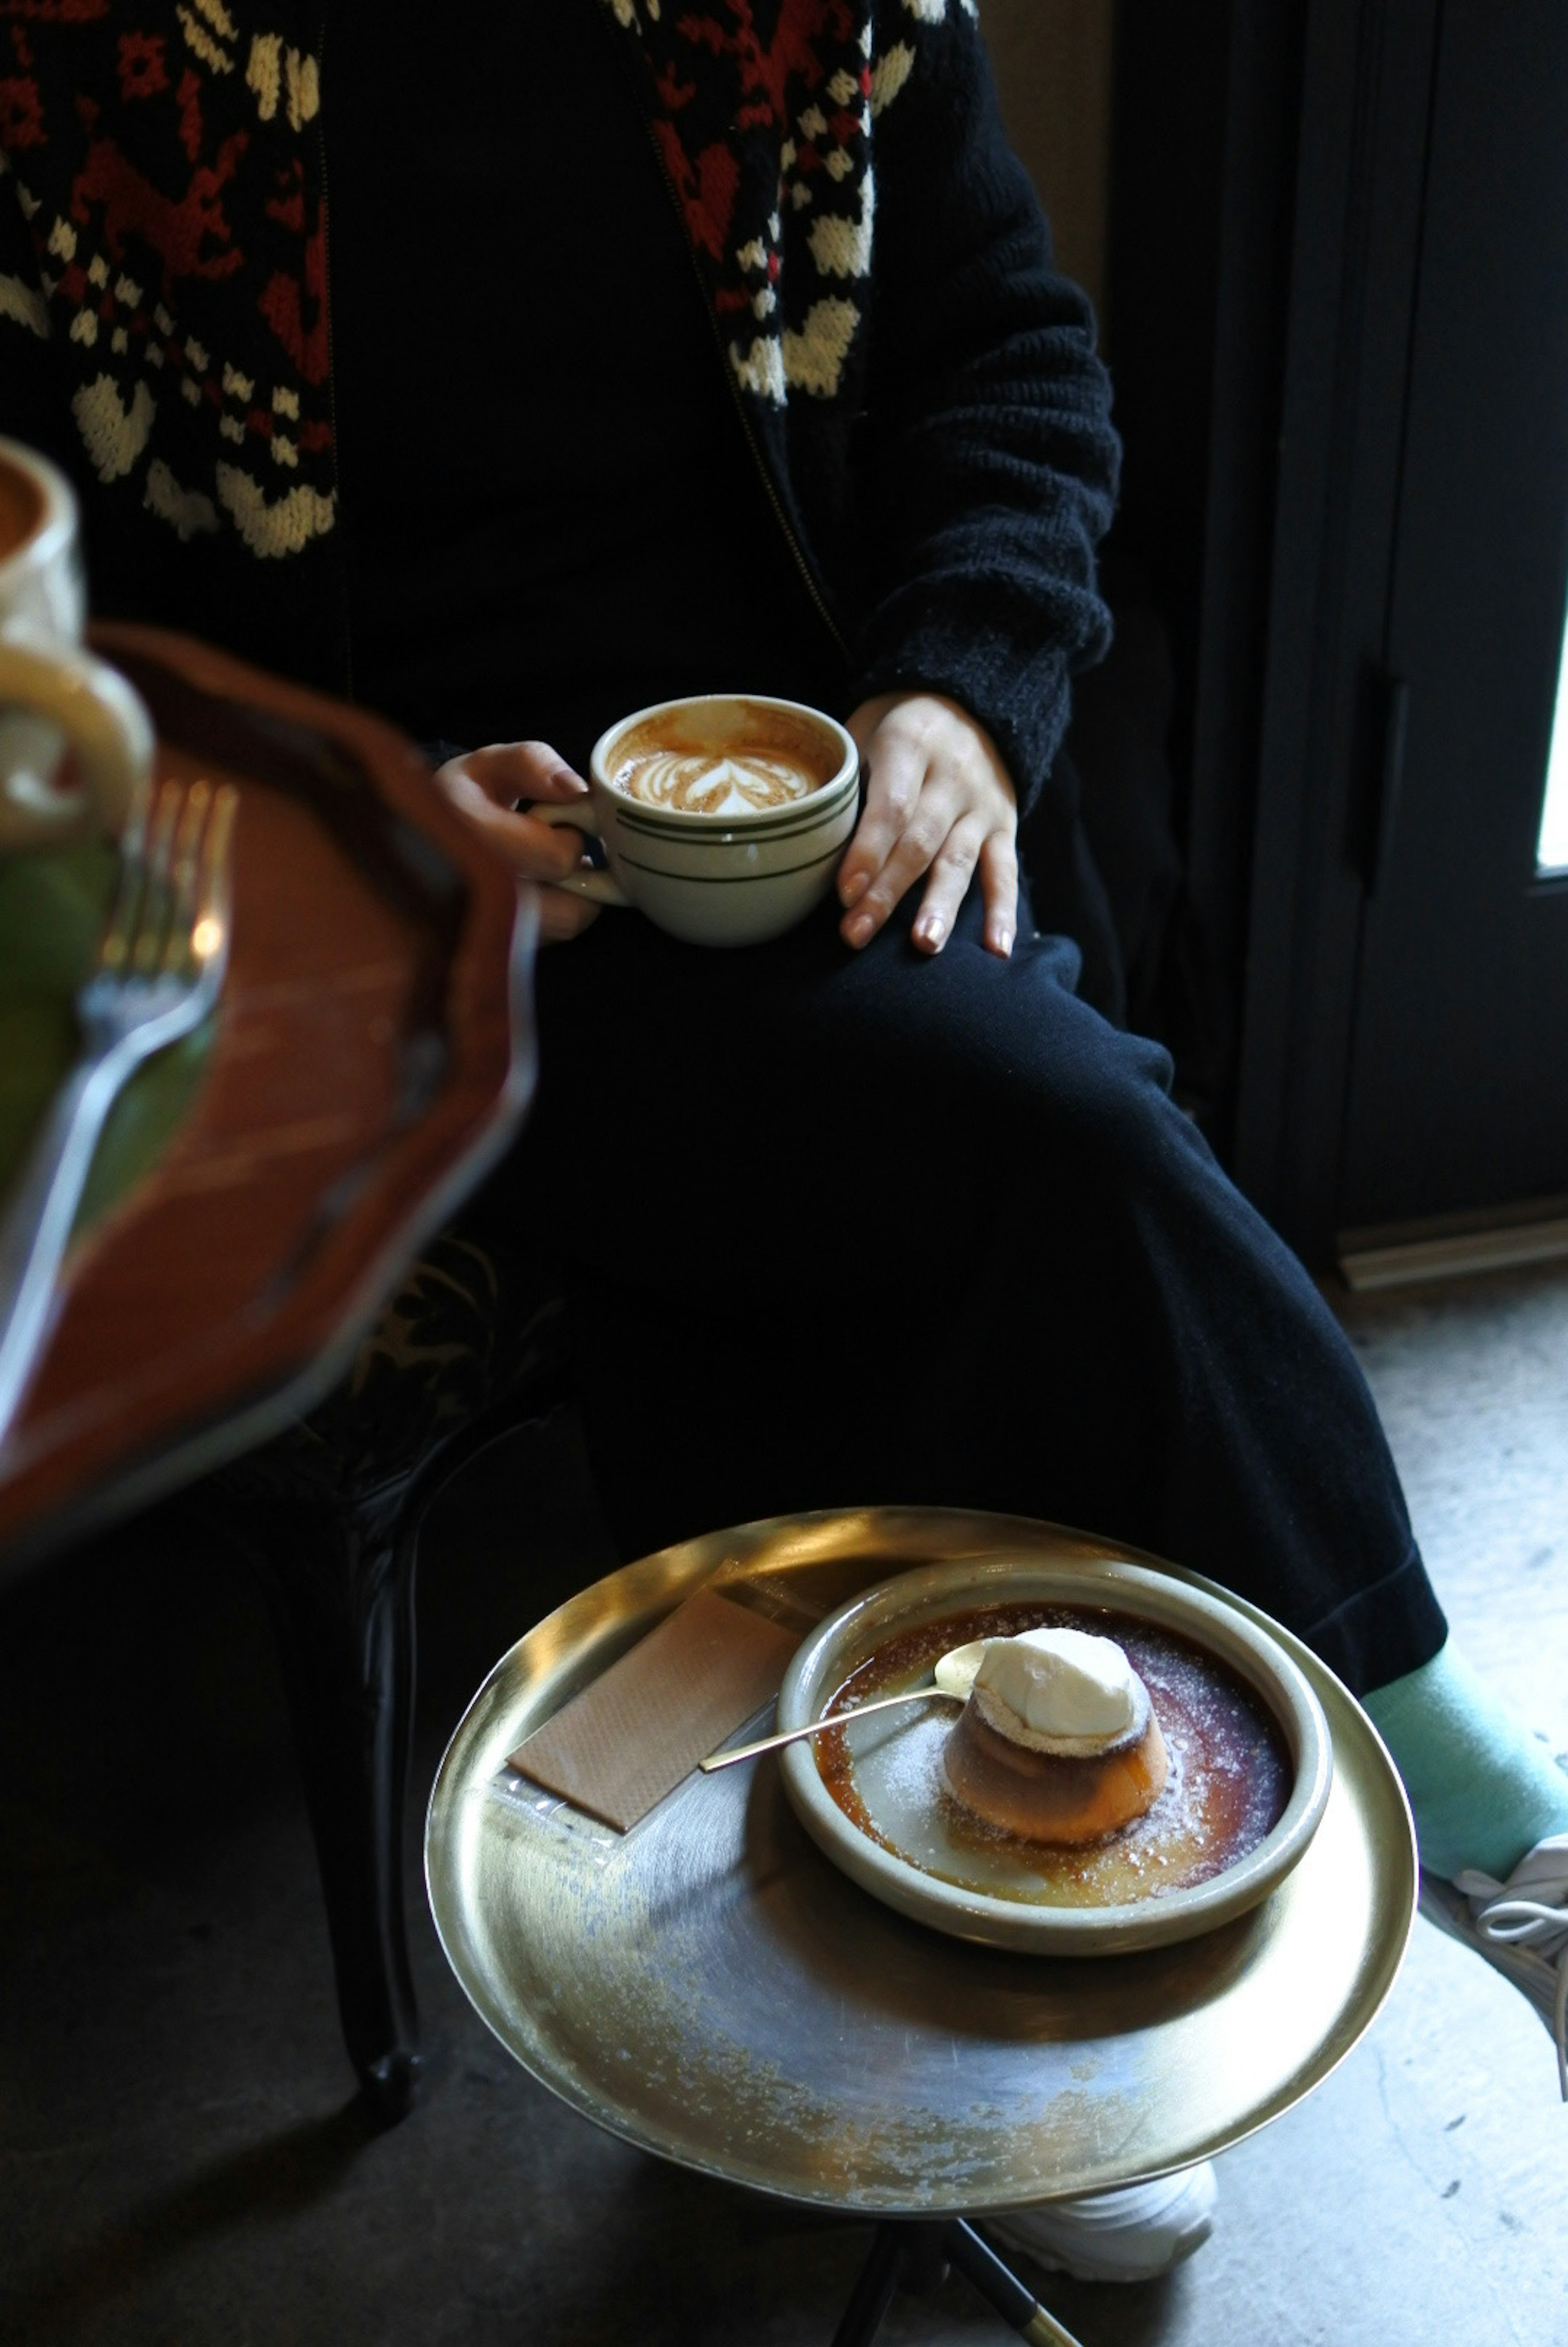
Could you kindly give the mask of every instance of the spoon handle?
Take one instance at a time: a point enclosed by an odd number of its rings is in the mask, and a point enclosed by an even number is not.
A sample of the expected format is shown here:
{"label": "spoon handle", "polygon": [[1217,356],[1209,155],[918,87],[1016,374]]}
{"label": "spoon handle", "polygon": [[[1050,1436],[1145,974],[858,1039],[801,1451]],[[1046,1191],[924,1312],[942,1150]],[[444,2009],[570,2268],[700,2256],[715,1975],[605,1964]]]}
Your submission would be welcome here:
{"label": "spoon handle", "polygon": [[777,1733],[754,1742],[712,1754],[699,1762],[702,1772],[710,1773],[816,1735],[881,1710],[936,1696],[961,1702],[963,1698],[931,1683],[899,1694],[873,1699],[846,1712],[831,1715],[791,1730]]}

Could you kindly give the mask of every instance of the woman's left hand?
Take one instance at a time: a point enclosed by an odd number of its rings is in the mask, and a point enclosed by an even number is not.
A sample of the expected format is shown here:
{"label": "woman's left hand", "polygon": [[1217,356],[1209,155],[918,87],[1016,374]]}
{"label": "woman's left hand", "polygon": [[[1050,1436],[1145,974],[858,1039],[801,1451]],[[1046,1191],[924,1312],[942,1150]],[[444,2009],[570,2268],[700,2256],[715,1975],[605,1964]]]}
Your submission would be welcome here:
{"label": "woman's left hand", "polygon": [[851,947],[862,948],[886,921],[898,901],[925,873],[931,875],[911,931],[916,947],[932,955],[942,951],[978,866],[984,902],[984,942],[987,949],[1003,959],[1011,953],[1017,920],[1016,792],[992,738],[957,703],[934,694],[881,695],[861,704],[847,722],[871,774],[864,810],[838,875],[838,894],[846,909],[840,933]]}

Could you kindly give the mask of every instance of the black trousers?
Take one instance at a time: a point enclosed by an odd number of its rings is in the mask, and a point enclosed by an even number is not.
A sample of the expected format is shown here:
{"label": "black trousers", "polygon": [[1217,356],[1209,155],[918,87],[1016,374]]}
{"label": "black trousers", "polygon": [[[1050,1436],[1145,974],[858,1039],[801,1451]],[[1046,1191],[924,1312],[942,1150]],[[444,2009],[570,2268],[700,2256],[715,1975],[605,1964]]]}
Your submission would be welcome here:
{"label": "black trousers", "polygon": [[908,943],[916,895],[871,948],[854,956],[838,941],[834,906],[776,945],[723,953],[676,944],[635,913],[607,911],[584,938],[543,955],[537,981],[544,1070],[535,1121],[502,1180],[513,1201],[562,1248],[595,1475],[625,1555],[735,1522],[808,1507],[931,1503],[996,1509],[1051,1518],[1156,1550],[1257,1601],[1298,1632],[1359,1692],[1429,1660],[1445,1635],[1371,1399],[1351,1351],[1299,1264],[1232,1185],[1168,1092],[1169,1062],[1160,1047],[1118,1031],[1076,997],[1077,948],[1022,928],[1010,964],[982,950],[978,891],[972,891],[953,939],[933,961]]}

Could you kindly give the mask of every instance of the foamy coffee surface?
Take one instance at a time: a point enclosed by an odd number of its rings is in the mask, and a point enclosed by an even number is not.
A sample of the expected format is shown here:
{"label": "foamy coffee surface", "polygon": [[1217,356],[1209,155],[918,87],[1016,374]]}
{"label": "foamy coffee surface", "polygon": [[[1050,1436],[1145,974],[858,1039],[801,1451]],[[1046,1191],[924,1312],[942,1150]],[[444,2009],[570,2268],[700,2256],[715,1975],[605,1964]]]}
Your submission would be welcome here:
{"label": "foamy coffee surface", "polygon": [[785,712],[746,712],[750,723],[744,727],[705,725],[701,718],[669,712],[636,728],[618,746],[610,777],[616,789],[650,807],[721,818],[783,807],[821,788],[839,768],[839,748],[822,730]]}
{"label": "foamy coffee surface", "polygon": [[615,786],[643,804],[713,816],[726,816],[779,806],[805,796],[820,786],[815,776],[774,754],[739,752],[718,755],[657,751],[625,762],[614,773]]}

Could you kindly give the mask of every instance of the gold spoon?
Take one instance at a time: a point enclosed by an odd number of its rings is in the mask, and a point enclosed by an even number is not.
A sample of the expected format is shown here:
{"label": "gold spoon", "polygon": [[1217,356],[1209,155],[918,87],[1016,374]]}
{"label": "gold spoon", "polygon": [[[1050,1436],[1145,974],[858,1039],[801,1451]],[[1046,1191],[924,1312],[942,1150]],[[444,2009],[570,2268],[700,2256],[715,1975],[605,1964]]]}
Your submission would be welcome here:
{"label": "gold spoon", "polygon": [[962,1703],[967,1699],[968,1689],[929,1683],[898,1694],[873,1699],[840,1713],[832,1714],[801,1727],[708,1756],[698,1764],[702,1772],[710,1773],[851,1722],[881,1710],[936,1696]]}

